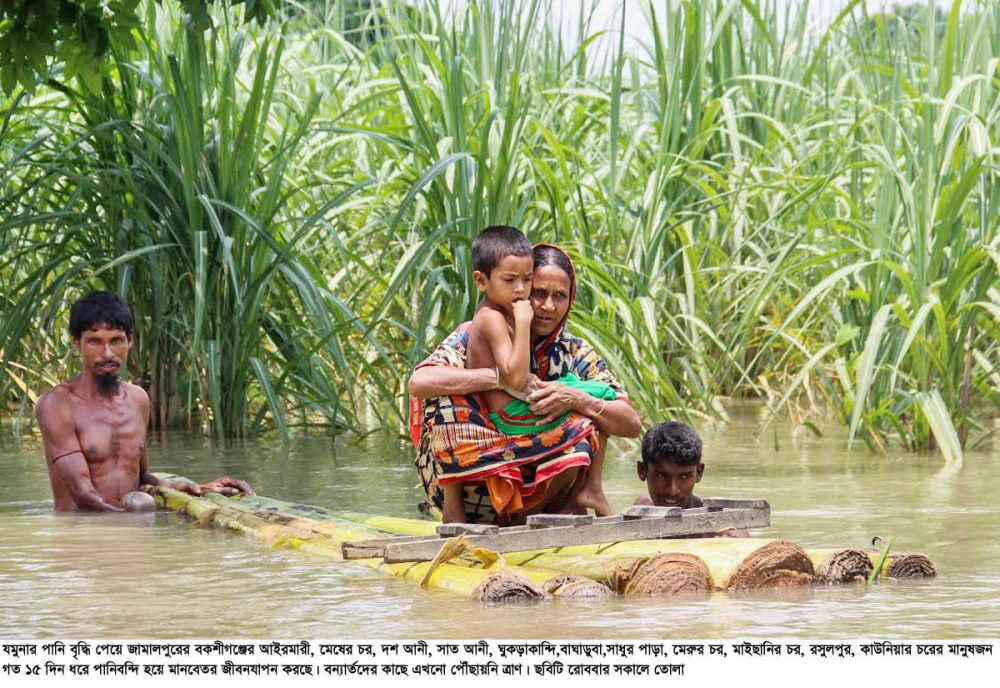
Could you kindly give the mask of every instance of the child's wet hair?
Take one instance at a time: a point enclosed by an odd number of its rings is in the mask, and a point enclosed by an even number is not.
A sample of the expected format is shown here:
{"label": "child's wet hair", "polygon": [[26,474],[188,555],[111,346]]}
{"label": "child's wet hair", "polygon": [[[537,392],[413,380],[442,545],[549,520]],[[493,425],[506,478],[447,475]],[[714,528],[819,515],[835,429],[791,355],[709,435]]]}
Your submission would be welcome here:
{"label": "child's wet hair", "polygon": [[524,234],[514,227],[505,225],[496,225],[485,228],[481,231],[472,244],[472,253],[473,269],[489,276],[493,268],[506,256],[532,257],[532,246]]}
{"label": "child's wet hair", "polygon": [[702,461],[702,442],[696,431],[685,424],[672,421],[667,421],[654,426],[647,431],[642,440],[642,462],[648,466],[651,462],[665,461],[679,465],[696,465]]}

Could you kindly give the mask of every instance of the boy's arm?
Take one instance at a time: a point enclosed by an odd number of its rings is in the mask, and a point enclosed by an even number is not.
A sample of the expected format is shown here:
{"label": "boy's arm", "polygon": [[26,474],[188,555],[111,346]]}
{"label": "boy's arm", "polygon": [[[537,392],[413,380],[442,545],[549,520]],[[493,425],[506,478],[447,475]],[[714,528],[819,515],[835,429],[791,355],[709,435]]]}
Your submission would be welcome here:
{"label": "boy's arm", "polygon": [[507,386],[519,391],[525,384],[530,371],[530,326],[534,316],[534,311],[529,300],[522,300],[513,303],[513,312],[515,323],[512,350],[508,363],[510,370],[510,376],[506,381]]}
{"label": "boy's arm", "polygon": [[514,304],[515,332],[513,342],[509,336],[506,320],[502,314],[492,309],[483,308],[476,315],[474,321],[491,351],[503,384],[514,389],[523,389],[529,373],[530,357],[530,323],[533,316],[533,311],[529,301],[519,301]]}

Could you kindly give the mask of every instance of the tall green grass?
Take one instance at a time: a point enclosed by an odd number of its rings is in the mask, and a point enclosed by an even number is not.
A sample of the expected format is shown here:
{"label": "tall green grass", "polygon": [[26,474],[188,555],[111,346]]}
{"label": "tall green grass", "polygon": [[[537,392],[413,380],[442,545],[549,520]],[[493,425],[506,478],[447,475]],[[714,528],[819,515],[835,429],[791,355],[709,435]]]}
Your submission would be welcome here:
{"label": "tall green grass", "polygon": [[804,3],[722,1],[628,3],[628,12],[643,11],[652,37],[639,47],[623,37],[620,24],[593,26],[587,2],[571,31],[556,25],[548,0],[504,3],[372,2],[348,13],[339,2],[292,3],[267,27],[241,24],[231,10],[217,9],[215,32],[195,33],[172,5],[149,3],[137,49],[116,48],[117,68],[95,97],[55,78],[34,95],[10,94],[0,124],[0,198],[4,288],[0,333],[0,392],[11,410],[30,408],[31,397],[67,356],[60,335],[67,302],[90,286],[108,286],[132,300],[140,319],[138,375],[151,392],[159,426],[199,422],[221,437],[302,424],[399,427],[406,371],[476,306],[468,251],[478,229],[497,222],[519,225],[532,239],[565,245],[577,262],[581,286],[570,326],[598,347],[646,417],[725,418],[725,398],[764,398],[774,418],[785,413],[817,430],[831,411],[856,439],[879,451],[896,443],[912,450],[939,447],[948,460],[960,461],[969,437],[980,438],[1000,405],[996,362],[1000,316],[997,163],[1000,9],[984,0],[884,17],[857,0],[827,26],[815,27]]}

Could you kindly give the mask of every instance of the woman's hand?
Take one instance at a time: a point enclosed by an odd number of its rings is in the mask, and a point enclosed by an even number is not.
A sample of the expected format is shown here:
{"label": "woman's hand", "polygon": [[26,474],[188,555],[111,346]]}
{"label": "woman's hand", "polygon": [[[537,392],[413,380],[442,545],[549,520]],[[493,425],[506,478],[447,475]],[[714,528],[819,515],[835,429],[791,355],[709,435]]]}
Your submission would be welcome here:
{"label": "woman's hand", "polygon": [[567,412],[575,411],[591,418],[603,434],[625,437],[638,437],[641,429],[639,416],[626,399],[600,400],[581,391],[570,388],[558,382],[537,380],[534,390],[529,393],[526,399],[533,413],[544,417],[542,422],[551,422]]}
{"label": "woman's hand", "polygon": [[585,401],[591,397],[578,390],[572,389],[558,382],[540,380],[536,378],[535,389],[528,394],[527,400],[533,413],[540,416],[544,416],[542,423],[547,423],[570,411],[581,409]]}
{"label": "woman's hand", "polygon": [[542,381],[536,375],[529,373],[527,378],[525,384],[520,391],[524,396],[526,398],[535,391],[540,388],[540,384]]}

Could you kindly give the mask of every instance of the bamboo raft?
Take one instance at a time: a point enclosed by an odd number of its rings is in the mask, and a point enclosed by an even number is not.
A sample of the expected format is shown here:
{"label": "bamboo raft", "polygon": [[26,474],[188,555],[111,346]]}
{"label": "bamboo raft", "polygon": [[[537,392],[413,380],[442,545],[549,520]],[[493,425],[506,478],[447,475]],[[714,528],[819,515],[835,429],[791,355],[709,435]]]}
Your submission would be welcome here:
{"label": "bamboo raft", "polygon": [[[435,522],[334,511],[256,496],[227,497],[213,493],[198,497],[161,487],[147,489],[159,505],[192,519],[197,525],[224,529],[250,536],[274,547],[295,549],[341,561],[347,551],[352,561],[384,574],[415,582],[424,588],[438,590],[489,603],[541,600],[550,597],[590,598],[615,595],[659,596],[685,594],[707,594],[714,590],[738,591],[821,584],[863,583],[883,578],[934,577],[934,564],[924,555],[844,549],[806,550],[787,540],[756,538],[635,539],[593,543],[570,538],[570,544],[501,553],[476,545],[477,533],[487,532],[494,543],[498,535],[493,529],[478,529],[453,537],[439,537],[439,528],[447,534],[448,529]],[[382,556],[395,543],[425,543],[434,540],[436,554],[429,560],[391,561]],[[512,544],[524,538],[512,533]]]}

